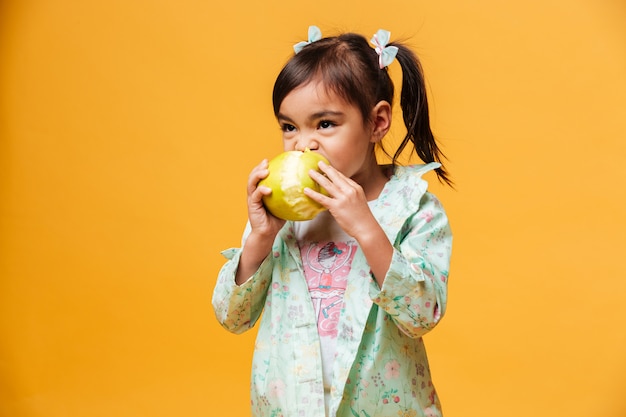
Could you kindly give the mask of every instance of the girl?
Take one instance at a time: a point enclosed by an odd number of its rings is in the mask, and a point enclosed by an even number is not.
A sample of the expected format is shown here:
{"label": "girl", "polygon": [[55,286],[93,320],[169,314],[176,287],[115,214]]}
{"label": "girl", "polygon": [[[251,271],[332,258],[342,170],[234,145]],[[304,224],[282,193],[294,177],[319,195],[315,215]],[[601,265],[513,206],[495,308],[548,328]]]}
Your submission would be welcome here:
{"label": "girl", "polygon": [[[272,190],[256,184],[268,175],[267,159],[251,170],[247,186],[248,220],[241,247],[223,252],[228,261],[221,269],[213,297],[214,310],[222,326],[237,334],[252,328],[261,316],[252,367],[251,400],[253,416],[318,417],[441,416],[440,402],[433,386],[422,337],[438,323],[445,311],[451,236],[448,221],[440,202],[427,191],[427,183],[420,177],[433,169],[441,181],[451,183],[441,163],[442,155],[431,132],[422,71],[415,55],[401,43],[387,44],[389,33],[381,30],[372,38],[373,49],[362,36],[350,33],[322,39],[316,27],[309,29],[309,41],[295,45],[296,52],[278,75],[273,92],[274,111],[282,131],[284,150],[310,150],[324,155],[331,164],[320,163],[321,174],[311,171],[310,176],[328,191],[328,196],[306,189],[304,193],[328,209],[310,221],[286,222],[268,214],[261,201]],[[386,68],[396,57],[403,71],[401,104],[407,135],[393,155],[391,167],[378,165],[374,151],[390,128],[394,87]],[[396,159],[409,143],[426,165],[399,166]]]}

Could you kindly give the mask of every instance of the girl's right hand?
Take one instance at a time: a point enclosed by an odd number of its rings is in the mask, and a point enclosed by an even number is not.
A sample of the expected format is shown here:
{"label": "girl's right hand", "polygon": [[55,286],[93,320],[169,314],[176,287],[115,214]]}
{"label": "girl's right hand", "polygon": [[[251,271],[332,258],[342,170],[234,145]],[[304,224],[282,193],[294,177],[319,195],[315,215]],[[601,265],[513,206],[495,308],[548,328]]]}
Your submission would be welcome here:
{"label": "girl's right hand", "polygon": [[259,181],[267,177],[269,173],[268,166],[268,160],[264,159],[260,164],[253,168],[248,178],[247,191],[247,195],[248,215],[252,234],[269,239],[272,244],[276,235],[286,222],[276,217],[269,213],[264,205],[262,200],[264,196],[271,194],[272,190],[268,187],[258,185]]}

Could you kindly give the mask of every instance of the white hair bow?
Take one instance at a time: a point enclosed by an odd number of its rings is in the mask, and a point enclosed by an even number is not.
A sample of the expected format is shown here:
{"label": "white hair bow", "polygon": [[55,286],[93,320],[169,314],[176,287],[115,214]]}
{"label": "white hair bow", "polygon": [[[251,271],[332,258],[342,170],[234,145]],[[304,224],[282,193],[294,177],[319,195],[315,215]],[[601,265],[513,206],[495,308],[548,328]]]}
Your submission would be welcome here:
{"label": "white hair bow", "polygon": [[398,51],[398,47],[394,46],[386,46],[389,42],[390,36],[390,32],[382,29],[379,29],[376,34],[375,33],[370,41],[375,47],[376,52],[379,56],[379,65],[380,69],[386,67],[392,63],[396,56]]}
{"label": "white hair bow", "polygon": [[305,46],[316,41],[320,40],[322,37],[321,30],[316,26],[313,25],[308,27],[308,41],[303,41],[296,44],[293,47],[296,54],[300,52]]}

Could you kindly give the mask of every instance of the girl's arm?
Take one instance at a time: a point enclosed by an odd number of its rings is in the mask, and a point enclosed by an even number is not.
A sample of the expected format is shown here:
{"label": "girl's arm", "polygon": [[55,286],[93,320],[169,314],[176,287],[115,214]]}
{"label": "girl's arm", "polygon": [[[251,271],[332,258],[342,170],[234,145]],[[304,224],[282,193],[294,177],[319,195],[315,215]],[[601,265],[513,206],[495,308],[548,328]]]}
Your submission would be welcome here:
{"label": "girl's arm", "polygon": [[248,222],[242,241],[242,248],[224,251],[223,255],[229,259],[220,271],[213,295],[213,307],[219,322],[227,329],[235,333],[240,333],[252,327],[261,314],[271,280],[272,268],[272,261],[270,255],[273,243],[278,232],[286,222],[277,218],[268,213],[262,203],[263,196],[272,193],[268,187],[259,187],[257,183],[268,175],[268,160],[263,160],[260,164],[253,168],[249,176],[247,186]]}
{"label": "girl's arm", "polygon": [[356,240],[364,253],[372,272],[378,284],[382,286],[393,255],[393,248],[384,231],[370,210],[365,192],[359,184],[347,177],[331,166],[320,161],[319,166],[324,175],[314,170],[309,171],[310,177],[327,190],[331,196],[326,196],[309,189],[305,189],[305,194],[327,208],[342,229]]}
{"label": "girl's arm", "polygon": [[355,216],[359,221],[359,230],[351,234],[357,241],[366,258],[372,274],[379,287],[383,286],[385,278],[390,267],[394,253],[394,249],[384,231],[374,217],[368,207],[367,212],[363,211],[363,213]]}
{"label": "girl's arm", "polygon": [[240,285],[246,281],[258,268],[271,251],[274,240],[278,232],[286,222],[277,218],[268,213],[262,201],[263,196],[271,194],[271,189],[263,186],[258,186],[258,182],[269,174],[268,166],[268,162],[265,158],[260,164],[253,168],[248,179],[247,192],[248,215],[250,228],[250,232],[244,244],[235,278],[235,282]]}
{"label": "girl's arm", "polygon": [[238,267],[235,276],[235,282],[237,285],[241,285],[253,276],[267,257],[271,250],[273,240],[265,239],[263,237],[255,236],[251,234],[244,243],[240,256]]}

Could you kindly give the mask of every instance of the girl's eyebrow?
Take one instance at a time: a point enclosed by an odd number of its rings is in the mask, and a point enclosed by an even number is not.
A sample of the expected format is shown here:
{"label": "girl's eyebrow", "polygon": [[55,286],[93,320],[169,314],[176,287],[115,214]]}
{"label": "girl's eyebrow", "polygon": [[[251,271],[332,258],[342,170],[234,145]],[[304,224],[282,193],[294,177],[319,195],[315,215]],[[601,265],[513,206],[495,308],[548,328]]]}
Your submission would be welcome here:
{"label": "girl's eyebrow", "polygon": [[341,116],[345,113],[339,111],[325,110],[313,114],[308,118],[311,120],[315,120],[331,116],[332,117],[336,117]]}
{"label": "girl's eyebrow", "polygon": [[[339,111],[324,110],[312,114],[307,118],[311,121],[321,119],[327,117],[339,117],[344,115],[344,113]],[[277,119],[287,121],[285,122],[294,123],[292,119],[281,113],[277,113]]]}
{"label": "girl's eyebrow", "polygon": [[278,113],[276,117],[279,120],[283,120],[290,123],[294,123],[293,120],[281,113]]}

